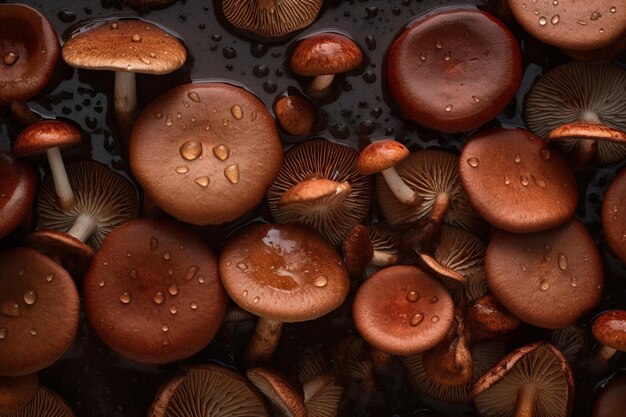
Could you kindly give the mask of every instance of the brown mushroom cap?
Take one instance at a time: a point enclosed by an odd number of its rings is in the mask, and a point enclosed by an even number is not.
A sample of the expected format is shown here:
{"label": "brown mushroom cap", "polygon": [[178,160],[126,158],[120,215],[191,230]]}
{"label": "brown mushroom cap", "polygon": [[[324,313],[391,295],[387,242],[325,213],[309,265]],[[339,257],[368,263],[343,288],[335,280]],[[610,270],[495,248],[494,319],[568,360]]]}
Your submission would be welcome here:
{"label": "brown mushroom cap", "polygon": [[5,236],[18,226],[22,221],[31,212],[37,184],[37,177],[33,169],[25,162],[15,159],[10,153],[0,152],[0,238]]}
{"label": "brown mushroom cap", "polygon": [[167,92],[149,105],[141,114],[133,128],[129,152],[132,171],[148,195],[164,210],[175,217],[190,223],[200,225],[221,223],[234,220],[243,215],[260,203],[280,168],[283,156],[282,145],[273,119],[260,100],[242,88],[227,84],[214,82],[181,85]]}
{"label": "brown mushroom cap", "polygon": [[568,417],[572,409],[574,394],[574,384],[572,371],[566,360],[558,349],[546,342],[539,342],[519,348],[505,357],[495,366],[476,381],[472,389],[475,405],[481,415],[514,416],[516,411],[525,396],[525,388],[533,391],[532,402],[533,409],[522,415]]}
{"label": "brown mushroom cap", "polygon": [[82,136],[79,130],[70,124],[64,122],[53,120],[43,120],[32,124],[25,128],[20,134],[15,141],[12,148],[13,153],[19,157],[25,157],[37,155],[43,153],[48,149],[56,147],[62,148],[79,146],[82,142]]}
{"label": "brown mushroom cap", "polygon": [[626,406],[626,375],[621,375],[611,379],[599,393],[594,403],[594,407],[591,416],[594,417],[623,417]]}
{"label": "brown mushroom cap", "polygon": [[626,311],[622,310],[611,310],[601,314],[597,317],[595,319],[592,326],[592,331],[594,338],[603,345],[626,353]]}
{"label": "brown mushroom cap", "polygon": [[73,281],[69,274],[60,266],[47,257],[30,248],[14,248],[0,252],[0,329],[0,357],[12,359],[0,361],[0,376],[17,376],[32,373],[52,364],[69,348],[75,337],[78,325],[79,313],[79,297]]}
{"label": "brown mushroom cap", "polygon": [[521,54],[515,38],[505,25],[488,13],[475,9],[456,8],[438,11],[419,18],[402,31],[392,44],[387,55],[387,78],[392,95],[407,116],[416,122],[430,128],[449,133],[469,131],[480,126],[496,116],[514,96],[521,81]]}
{"label": "brown mushroom cap", "polygon": [[306,99],[297,95],[288,94],[280,97],[274,104],[274,112],[278,121],[283,129],[288,133],[295,136],[307,135],[311,133],[316,117],[316,111],[312,104]]}
{"label": "brown mushroom cap", "polygon": [[267,397],[277,410],[280,410],[280,414],[286,417],[306,417],[307,415],[305,408],[304,400],[302,396],[287,379],[286,377],[275,370],[270,368],[255,367],[247,370],[246,375],[249,380]]}
{"label": "brown mushroom cap", "polygon": [[409,151],[404,145],[399,142],[392,139],[384,139],[371,143],[360,152],[357,162],[357,169],[361,175],[370,175],[392,167],[404,159],[409,156]]}
{"label": "brown mushroom cap", "polygon": [[626,207],[626,170],[621,170],[612,180],[604,196],[601,212],[602,226],[605,238],[613,253],[624,262],[626,262],[626,219],[623,208]]}
{"label": "brown mushroom cap", "polygon": [[246,228],[236,235],[229,239],[220,256],[220,276],[231,298],[244,309],[259,316],[283,322],[295,322],[315,319],[339,307],[347,295],[349,287],[348,274],[338,254],[325,240],[315,233],[301,226],[286,224],[257,224]]}
{"label": "brown mushroom cap", "polygon": [[220,0],[221,8],[226,19],[235,27],[268,38],[276,38],[284,36],[308,26],[316,19],[324,0]]}
{"label": "brown mushroom cap", "polygon": [[562,154],[531,133],[521,129],[506,129],[498,128],[474,136],[465,145],[459,158],[459,173],[464,188],[473,207],[489,222],[496,227],[514,232],[523,233],[543,230],[558,226],[573,217],[578,201],[578,188],[572,169]]}
{"label": "brown mushroom cap", "polygon": [[76,238],[66,233],[54,230],[46,229],[42,229],[30,233],[21,240],[23,244],[50,256],[55,260],[59,259],[64,266],[66,262],[72,263],[81,276],[86,268],[94,253],[94,251],[90,246]]}
{"label": "brown mushroom cap", "polygon": [[578,1],[574,0],[544,1],[535,1],[531,2],[514,0],[509,0],[508,3],[511,11],[515,18],[531,35],[545,43],[559,47],[580,50],[586,50],[600,48],[609,44],[617,39],[626,29],[626,1],[622,0],[611,1],[593,0]]}
{"label": "brown mushroom cap", "polygon": [[186,50],[183,44],[175,37],[152,23],[137,19],[119,20],[102,22],[82,29],[66,40],[62,50],[63,59],[72,67],[78,68],[154,74],[164,74],[169,73],[181,67],[186,59]]}
{"label": "brown mushroom cap", "polygon": [[597,123],[573,122],[559,126],[548,133],[548,140],[557,144],[568,156],[572,164],[576,168],[584,168],[590,165],[602,166],[614,163],[619,161],[626,157],[626,131],[616,129]]}
{"label": "brown mushroom cap", "polygon": [[572,324],[595,306],[599,302],[604,282],[604,268],[600,253],[594,241],[585,227],[580,221],[574,219],[560,227],[540,232],[519,234],[503,231],[498,231],[488,245],[485,261],[487,280],[490,289],[502,305],[521,320],[534,325],[547,328],[561,328]]}
{"label": "brown mushroom cap", "polygon": [[6,417],[30,417],[34,416],[41,417],[75,417],[74,413],[59,395],[46,388],[40,387],[35,396],[27,405],[15,413],[7,415]]}
{"label": "brown mushroom cap", "polygon": [[39,384],[37,373],[27,375],[15,377],[0,377],[0,415],[4,415],[13,413],[23,408],[38,394]]}
{"label": "brown mushroom cap", "polygon": [[422,352],[435,346],[446,337],[454,318],[454,304],[445,287],[422,270],[411,266],[391,266],[377,272],[365,281],[358,289],[353,302],[353,314],[355,325],[359,333],[369,344],[382,351],[398,355],[407,355]]}
{"label": "brown mushroom cap", "polygon": [[52,76],[56,66],[60,47],[56,32],[52,25],[40,12],[29,6],[18,4],[0,4],[0,58],[0,69],[0,105],[8,105],[15,101],[25,101],[39,93],[46,85]]}
{"label": "brown mushroom cap", "polygon": [[358,67],[363,62],[363,55],[361,50],[357,44],[349,38],[343,35],[335,33],[323,33],[311,36],[299,41],[292,53],[290,60],[290,65],[293,72],[299,75],[306,76],[332,75],[350,71]]}

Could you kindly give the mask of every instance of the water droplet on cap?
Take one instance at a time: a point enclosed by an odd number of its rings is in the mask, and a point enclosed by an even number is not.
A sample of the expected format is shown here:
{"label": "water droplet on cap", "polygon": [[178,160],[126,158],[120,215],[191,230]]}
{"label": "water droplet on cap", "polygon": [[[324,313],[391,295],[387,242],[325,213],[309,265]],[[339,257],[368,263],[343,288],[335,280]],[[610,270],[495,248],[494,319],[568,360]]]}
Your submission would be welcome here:
{"label": "water droplet on cap", "polygon": [[255,297],[253,300],[253,304],[254,302],[255,304],[259,302],[260,300],[260,298],[259,297]]}
{"label": "water droplet on cap", "polygon": [[165,300],[165,298],[164,294],[160,291],[158,291],[153,297],[153,301],[158,305],[162,304]]}
{"label": "water droplet on cap", "polygon": [[30,333],[32,336],[36,336],[38,333],[38,331],[36,329],[32,328],[30,329]]}
{"label": "water droplet on cap", "polygon": [[428,301],[432,304],[437,303],[438,301],[438,297],[433,297]]}
{"label": "water droplet on cap", "polygon": [[544,291],[546,291],[549,287],[549,285],[547,281],[542,280],[540,283],[540,289]]}
{"label": "water droplet on cap", "polygon": [[557,15],[552,16],[551,21],[552,24],[554,25],[558,24],[558,23],[560,20],[560,15],[556,14]]}
{"label": "water droplet on cap", "polygon": [[29,290],[25,292],[23,296],[24,302],[29,305],[33,305],[36,302],[37,296],[36,292],[33,290]]}
{"label": "water droplet on cap", "polygon": [[195,265],[193,265],[189,267],[186,272],[185,277],[186,280],[190,280],[194,278],[199,269],[199,267]]}
{"label": "water droplet on cap", "polygon": [[202,187],[206,187],[208,186],[210,182],[210,178],[207,176],[203,176],[195,179],[194,178],[194,182]]}
{"label": "water droplet on cap", "polygon": [[617,9],[616,8],[615,6],[611,6],[613,7],[609,7],[611,8],[609,9],[611,13],[615,13]]}
{"label": "water droplet on cap", "polygon": [[190,303],[190,308],[193,310],[197,310],[198,306],[199,305],[195,302],[191,302],[193,303]]}
{"label": "water droplet on cap", "polygon": [[558,265],[561,270],[566,270],[568,265],[568,259],[566,255],[562,253],[559,253],[558,258]]}
{"label": "water droplet on cap", "polygon": [[467,162],[470,166],[475,168],[479,166],[479,162],[478,158],[469,158],[467,161]]}
{"label": "water droplet on cap", "polygon": [[167,324],[163,324],[161,329],[162,329],[163,332],[165,332],[169,331],[169,326]]}
{"label": "water droplet on cap", "polygon": [[238,262],[240,263],[237,263],[237,268],[238,268],[243,271],[246,271],[248,269],[248,265],[242,262]]}
{"label": "water droplet on cap", "polygon": [[169,310],[171,314],[177,314],[178,310],[176,306],[171,306]]}
{"label": "water droplet on cap", "polygon": [[9,301],[4,301],[0,306],[0,313],[4,315],[4,316],[13,317],[19,317],[21,314],[20,308],[18,303]]}
{"label": "water droplet on cap", "polygon": [[542,26],[546,25],[547,21],[547,18],[545,16],[541,16],[538,21],[540,23],[538,24]]}
{"label": "water droplet on cap", "polygon": [[173,283],[169,285],[168,289],[168,293],[173,296],[177,295],[179,291],[179,290],[178,286],[174,283]]}
{"label": "water droplet on cap", "polygon": [[162,344],[166,346],[169,345],[169,339],[167,338],[163,338],[162,340]]}
{"label": "water droplet on cap", "polygon": [[101,287],[104,287],[106,283],[107,282],[103,279],[104,280],[102,280],[97,284]]}
{"label": "water droplet on cap", "polygon": [[423,53],[422,53],[419,55],[421,60],[424,61],[426,61],[426,55]]}
{"label": "water droplet on cap", "polygon": [[166,124],[167,126],[171,126],[173,123],[173,119],[171,115],[169,113],[166,117]]}
{"label": "water droplet on cap", "polygon": [[601,13],[597,11],[595,11],[591,14],[590,19],[590,20],[594,21],[598,20],[601,16]]}
{"label": "water droplet on cap", "polygon": [[111,24],[110,27],[113,30],[117,30],[119,27],[118,23],[115,22]]}
{"label": "water droplet on cap", "polygon": [[224,174],[225,176],[231,183],[236,184],[239,182],[239,164],[235,163],[237,164],[233,164],[227,165],[224,169]]}
{"label": "water droplet on cap", "polygon": [[504,179],[504,181],[505,185],[509,185],[511,182],[510,178],[509,178],[505,176]]}
{"label": "water droplet on cap", "polygon": [[437,323],[440,320],[438,316],[434,316],[431,318],[431,322],[433,323]]}
{"label": "water droplet on cap", "polygon": [[183,165],[175,167],[175,170],[177,173],[182,174],[186,173],[189,171],[189,167],[184,165]]}
{"label": "water droplet on cap", "polygon": [[8,52],[3,58],[5,65],[11,66],[15,64],[18,60],[19,59],[19,55],[13,52]]}
{"label": "water droplet on cap", "polygon": [[419,313],[417,313],[411,317],[410,322],[411,326],[416,326],[423,322],[424,317],[423,314]]}
{"label": "water droplet on cap", "polygon": [[46,281],[48,282],[52,282],[55,276],[55,274],[53,273],[49,273],[46,277]]}
{"label": "water droplet on cap", "polygon": [[196,91],[191,91],[187,93],[187,96],[193,101],[197,103],[201,103],[201,99],[199,95]]}
{"label": "water droplet on cap", "polygon": [[321,275],[314,278],[313,283],[314,286],[320,288],[326,286],[328,282],[328,278],[326,276],[322,275]]}
{"label": "water droplet on cap", "polygon": [[243,109],[240,105],[236,104],[230,107],[230,109],[231,113],[235,119],[239,120],[243,118]]}
{"label": "water droplet on cap", "polygon": [[131,37],[131,41],[134,42],[140,42],[142,41],[142,37],[138,34],[133,34]]}
{"label": "water droplet on cap", "polygon": [[413,303],[419,300],[420,295],[419,294],[417,291],[411,290],[413,291],[409,291],[406,296],[407,301]]}
{"label": "water droplet on cap", "polygon": [[202,155],[202,145],[200,141],[194,140],[188,140],[181,145],[179,149],[180,155],[185,159],[189,161],[193,161]]}
{"label": "water droplet on cap", "polygon": [[4,340],[7,336],[8,334],[8,332],[6,328],[0,328],[0,340]]}
{"label": "water droplet on cap", "polygon": [[520,176],[520,182],[523,186],[527,186],[529,185],[529,181],[527,177],[523,176]]}
{"label": "water droplet on cap", "polygon": [[122,303],[126,304],[130,303],[131,299],[131,297],[129,293],[128,292],[124,292],[119,298]]}
{"label": "water droplet on cap", "polygon": [[438,49],[442,49],[443,45],[442,41],[441,40],[437,40],[434,45]]}
{"label": "water droplet on cap", "polygon": [[138,280],[138,273],[136,269],[131,269],[133,270],[130,270],[128,275],[130,279],[136,280],[137,278]]}
{"label": "water droplet on cap", "polygon": [[445,107],[445,111],[448,112],[449,112],[453,109],[453,105],[451,104],[447,104]]}
{"label": "water droplet on cap", "polygon": [[220,144],[215,146],[214,146],[212,150],[215,157],[220,160],[223,161],[229,158],[230,149],[226,145]]}

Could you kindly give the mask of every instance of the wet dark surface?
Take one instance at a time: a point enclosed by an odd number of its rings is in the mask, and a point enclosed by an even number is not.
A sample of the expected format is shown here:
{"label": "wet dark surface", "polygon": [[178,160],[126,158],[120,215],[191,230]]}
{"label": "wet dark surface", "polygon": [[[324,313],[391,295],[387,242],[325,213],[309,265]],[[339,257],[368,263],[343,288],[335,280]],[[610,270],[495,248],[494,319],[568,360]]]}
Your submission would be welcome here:
{"label": "wet dark surface", "polygon": [[[359,149],[371,139],[393,136],[413,149],[433,147],[458,152],[467,135],[445,135],[420,128],[404,119],[385,91],[384,72],[385,51],[401,27],[434,7],[477,4],[494,12],[496,8],[484,1],[328,1],[315,24],[292,37],[275,44],[263,44],[235,35],[218,18],[210,1],[180,0],[167,9],[140,14],[114,0],[88,1],[66,0],[48,0],[40,2],[24,2],[41,10],[50,20],[60,35],[83,25],[86,20],[119,17],[139,17],[162,25],[185,41],[189,52],[187,63],[181,70],[166,76],[138,75],[137,80],[141,108],[171,87],[185,82],[205,80],[226,80],[244,86],[258,96],[270,110],[275,99],[290,87],[304,92],[307,80],[291,74],[288,64],[289,52],[296,38],[320,31],[335,31],[350,35],[366,54],[366,62],[360,69],[336,78],[334,92],[328,100],[318,101],[319,117],[314,134]],[[64,397],[79,417],[115,417],[145,415],[159,385],[173,375],[179,363],[155,368],[133,364],[113,353],[94,336],[83,318],[76,342],[57,364],[41,372],[41,381]],[[84,147],[64,154],[68,161],[90,158],[105,163],[115,170],[128,175],[124,147],[111,119],[112,73],[72,69],[60,61],[53,82],[29,105],[44,116],[60,118],[79,126],[87,140]],[[380,377],[372,394],[362,394],[356,389],[347,393],[341,407],[341,416],[451,416],[474,415],[470,408],[437,403],[413,392],[403,381],[400,365],[393,363],[390,370]],[[606,309],[626,307],[626,268],[610,254],[602,236],[599,215],[602,196],[619,165],[578,174],[581,202],[576,215],[585,223],[604,253],[607,276],[602,303],[582,323],[588,328],[592,316]],[[327,317],[312,322],[286,325],[273,365],[287,374],[295,375],[297,353],[306,347],[320,346],[331,361],[337,341],[351,329],[348,300],[344,306]],[[514,23],[502,17],[517,36],[524,54],[522,85],[514,101],[489,125],[522,126],[521,110],[523,97],[537,76],[567,60],[558,50],[542,45],[527,35]],[[577,393],[573,416],[588,416],[597,386],[617,372],[626,372],[626,360],[622,357],[612,362],[608,368],[599,369],[585,356],[574,363]],[[243,349],[252,325],[244,322],[241,326],[227,326],[207,348],[185,363],[215,361],[237,367],[236,355]],[[197,229],[218,250],[225,236],[242,225],[267,213],[262,207],[234,224],[218,227]],[[508,339],[510,348],[544,337],[547,333],[527,326]],[[7,123],[0,125],[0,150],[8,150],[19,129],[4,117]],[[305,140],[284,134],[285,147]],[[0,241],[0,246],[13,245],[15,236]]]}

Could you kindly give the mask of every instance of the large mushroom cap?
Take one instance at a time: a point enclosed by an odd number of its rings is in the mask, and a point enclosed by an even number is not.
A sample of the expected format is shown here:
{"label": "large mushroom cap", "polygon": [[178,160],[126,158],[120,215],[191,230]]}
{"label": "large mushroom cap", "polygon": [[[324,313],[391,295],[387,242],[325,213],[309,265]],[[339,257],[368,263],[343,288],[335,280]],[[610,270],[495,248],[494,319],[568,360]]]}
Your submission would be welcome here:
{"label": "large mushroom cap", "polygon": [[43,153],[50,148],[57,147],[62,148],[78,146],[82,143],[82,137],[80,131],[70,124],[55,120],[43,120],[30,125],[23,130],[15,141],[12,148],[13,153],[19,157],[26,157]]}
{"label": "large mushroom cap", "polygon": [[624,209],[626,206],[626,170],[621,170],[612,180],[604,196],[601,213],[602,221],[602,226],[605,238],[611,249],[623,262],[626,262],[626,218]]}
{"label": "large mushroom cap", "polygon": [[26,162],[15,159],[10,153],[0,152],[0,238],[5,236],[18,226],[23,219],[31,212],[35,194],[35,189],[37,185],[37,178],[33,169]]}
{"label": "large mushroom cap", "polygon": [[595,306],[599,302],[604,282],[604,270],[601,255],[595,243],[583,224],[577,220],[573,220],[560,227],[540,232],[521,234],[502,231],[498,231],[488,245],[485,261],[487,280],[490,289],[502,305],[521,320],[537,326],[549,328],[561,328],[572,324]]}
{"label": "large mushroom cap", "polygon": [[50,79],[55,69],[60,47],[56,32],[49,21],[39,12],[31,7],[19,4],[0,4],[0,105],[7,105],[15,101],[25,101],[40,92],[46,85]]}
{"label": "large mushroom cap", "polygon": [[305,76],[331,75],[350,71],[358,67],[363,62],[363,55],[361,50],[357,44],[349,38],[343,35],[335,33],[323,33],[311,36],[300,41],[292,53],[290,60],[291,69],[297,74]]}
{"label": "large mushroom cap", "polygon": [[227,297],[218,277],[217,260],[211,249],[198,237],[177,223],[161,220],[137,219],[120,226],[108,235],[99,251],[94,257],[84,279],[84,294],[87,317],[97,334],[116,352],[135,361],[145,363],[164,363],[186,358],[197,352],[209,343],[217,331],[226,312]]}
{"label": "large mushroom cap", "polygon": [[301,226],[285,224],[257,224],[246,228],[229,240],[220,255],[220,276],[231,298],[244,309],[262,317],[283,322],[294,322],[311,320],[326,314],[340,306],[347,295],[349,287],[348,274],[338,254],[325,240],[315,233]]}
{"label": "large mushroom cap", "polygon": [[0,371],[0,375],[13,376],[24,375],[35,372],[52,364],[69,348],[75,337],[78,325],[79,313],[79,300],[77,290],[71,277],[63,268],[44,255],[28,248],[14,248],[0,252],[0,330]]}
{"label": "large mushroom cap", "polygon": [[278,172],[282,163],[283,153],[275,122],[260,100],[242,88],[223,83],[196,83],[179,86],[162,95],[145,109],[137,120],[132,132],[129,154],[132,171],[148,195],[163,209],[170,214],[187,222],[200,225],[221,223],[234,220],[243,215],[259,203]]}
{"label": "large mushroom cap", "polygon": [[435,346],[446,337],[454,319],[454,304],[445,287],[422,270],[411,266],[391,266],[375,273],[360,286],[355,296],[353,304],[353,313],[355,325],[358,331],[367,342],[378,349],[391,354],[406,355],[422,352]]}
{"label": "large mushroom cap", "polygon": [[521,55],[516,41],[512,33],[492,15],[479,10],[457,8],[438,11],[418,19],[403,30],[390,47],[387,57],[387,78],[392,95],[407,116],[418,123],[437,130],[451,133],[469,131],[480,126],[494,117],[505,107],[515,94],[521,80]]}
{"label": "large mushroom cap", "polygon": [[599,393],[595,401],[592,413],[592,417],[622,417],[626,408],[626,374],[612,378]]}
{"label": "large mushroom cap", "polygon": [[531,133],[521,129],[494,129],[474,136],[465,145],[459,158],[459,172],[462,183],[473,206],[488,222],[502,229],[520,233],[543,230],[561,225],[573,216],[578,202],[578,192],[576,180],[572,170],[562,154]]}
{"label": "large mushroom cap", "polygon": [[137,19],[106,21],[81,30],[66,40],[62,50],[63,59],[72,67],[88,69],[106,70],[152,74],[163,74],[171,72],[181,67],[186,59],[186,50],[183,44],[175,37],[152,23]]}
{"label": "large mushroom cap", "polygon": [[594,338],[604,346],[621,351],[626,352],[626,310],[609,310],[599,315],[594,321],[592,327],[592,331]]}

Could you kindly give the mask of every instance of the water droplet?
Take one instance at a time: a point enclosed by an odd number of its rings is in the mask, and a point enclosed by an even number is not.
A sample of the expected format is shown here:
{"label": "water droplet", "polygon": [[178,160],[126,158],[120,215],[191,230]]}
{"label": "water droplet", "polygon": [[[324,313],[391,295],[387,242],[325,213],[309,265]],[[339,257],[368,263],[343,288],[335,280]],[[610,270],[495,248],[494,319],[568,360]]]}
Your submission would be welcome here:
{"label": "water droplet", "polygon": [[478,158],[469,158],[467,161],[467,162],[470,166],[475,168],[479,166],[479,162]]}
{"label": "water droplet", "polygon": [[546,184],[544,180],[536,178],[533,175],[533,179],[534,179],[536,184],[540,187],[545,188],[546,186]]}
{"label": "water droplet", "polygon": [[237,264],[237,268],[238,268],[243,271],[246,271],[248,269],[248,265],[242,262],[241,262]]}
{"label": "water droplet", "polygon": [[438,49],[442,49],[443,45],[442,41],[441,40],[437,40],[434,45]]}
{"label": "water droplet", "polygon": [[422,53],[419,55],[421,60],[424,61],[426,61],[426,55],[423,53]]}
{"label": "water droplet", "polygon": [[171,115],[169,113],[166,117],[166,124],[167,126],[171,126],[173,124],[173,120]]}
{"label": "water droplet", "polygon": [[194,278],[199,269],[199,267],[195,265],[193,265],[189,267],[186,272],[185,277],[186,280],[190,280]]}
{"label": "water droplet", "polygon": [[36,329],[32,328],[30,329],[30,333],[32,336],[36,336],[38,333],[38,331]]}
{"label": "water droplet", "polygon": [[552,16],[551,21],[552,24],[554,25],[558,24],[558,23],[560,20],[560,15],[556,14],[557,15]]}
{"label": "water droplet", "polygon": [[171,268],[169,268],[167,272],[168,272],[168,275],[172,276],[174,274],[174,270]]}
{"label": "water droplet", "polygon": [[0,306],[0,314],[1,312],[4,316],[13,317],[19,317],[21,314],[20,308],[18,303],[9,301],[4,301]]}
{"label": "water droplet", "polygon": [[523,272],[527,272],[527,267],[525,266],[521,266],[521,268]]}
{"label": "water droplet", "polygon": [[600,12],[596,11],[595,11],[591,14],[590,19],[590,20],[594,21],[598,20],[601,16]]}
{"label": "water droplet", "polygon": [[431,322],[433,323],[437,323],[440,320],[438,316],[434,316],[431,318]]}
{"label": "water droplet", "polygon": [[504,181],[505,185],[509,185],[511,182],[510,178],[505,176],[504,179]]}
{"label": "water droplet", "polygon": [[164,296],[163,292],[159,291],[155,293],[155,294],[153,297],[153,301],[158,305],[162,304],[165,300],[165,296]]}
{"label": "water droplet", "polygon": [[131,299],[131,297],[129,293],[127,292],[125,292],[120,295],[119,299],[122,303],[126,304],[130,303]]}
{"label": "water droplet", "polygon": [[242,294],[244,298],[247,297],[248,293],[247,289],[246,291],[245,289]]}
{"label": "water droplet", "polygon": [[169,345],[169,339],[167,338],[163,338],[162,340],[162,344],[166,346]]}
{"label": "water droplet", "polygon": [[150,240],[150,249],[153,251],[157,249],[159,245],[159,242],[157,238],[153,237],[151,237]]}
{"label": "water droplet", "polygon": [[230,110],[233,117],[238,120],[242,119],[244,115],[243,113],[243,109],[240,105],[236,104],[232,106],[231,106]]}
{"label": "water droplet", "polygon": [[187,93],[188,98],[197,103],[201,103],[201,99],[199,95],[196,91],[191,91]]}
{"label": "water droplet", "polygon": [[190,308],[193,310],[197,310],[198,306],[199,305],[195,302],[191,302],[193,303],[190,303]]}
{"label": "water droplet", "polygon": [[110,28],[113,30],[117,30],[119,27],[118,23],[114,22],[110,25]]}
{"label": "water droplet", "polygon": [[190,140],[185,142],[180,146],[179,151],[181,156],[188,161],[192,161],[198,158],[202,153],[202,142],[195,140]]}
{"label": "water droplet", "polygon": [[480,101],[480,98],[476,96],[472,96],[472,99],[477,103],[481,102]]}
{"label": "water droplet", "polygon": [[542,26],[546,25],[547,21],[547,18],[545,16],[541,16],[538,21],[540,23],[538,24]]}
{"label": "water droplet", "polygon": [[182,174],[186,173],[189,171],[189,167],[184,165],[183,165],[175,167],[175,170],[177,173]]}
{"label": "water droplet", "polygon": [[104,287],[106,283],[106,280],[102,279],[98,284],[100,287]]}
{"label": "water droplet", "polygon": [[137,278],[138,280],[138,273],[136,269],[131,269],[133,270],[130,270],[128,275],[130,279],[136,280]]}
{"label": "water droplet", "polygon": [[163,258],[166,260],[170,260],[171,258],[171,252],[167,250],[163,253]]}
{"label": "water droplet", "polygon": [[161,329],[162,329],[163,332],[168,332],[169,330],[169,326],[167,324],[163,324]]}
{"label": "water droplet", "polygon": [[168,293],[173,296],[177,295],[179,291],[179,290],[178,286],[174,283],[172,283],[168,288]]}
{"label": "water droplet", "polygon": [[549,287],[549,285],[547,281],[543,280],[540,283],[540,289],[544,291],[546,291]]}
{"label": "water droplet", "polygon": [[133,34],[131,37],[131,41],[134,42],[141,42],[142,40],[141,36],[138,34]]}
{"label": "water droplet", "polygon": [[260,299],[259,297],[256,297],[253,299],[253,303],[257,304],[260,300]]}
{"label": "water droplet", "polygon": [[577,285],[576,281],[574,277],[573,276],[570,280],[570,286],[575,287],[577,287]]}
{"label": "water droplet", "polygon": [[618,207],[617,205],[613,205],[612,207],[612,211],[613,213],[617,213],[618,211]]}
{"label": "water droplet", "polygon": [[229,147],[225,145],[221,144],[214,146],[212,150],[215,157],[220,160],[223,161],[227,159],[228,159],[230,151]]}
{"label": "water droplet", "polygon": [[320,288],[326,286],[328,282],[328,278],[326,276],[322,275],[315,277],[312,283],[314,286]]}
{"label": "water droplet", "polygon": [[18,275],[21,277],[24,276],[25,272],[25,268],[23,268],[18,271]]}
{"label": "water droplet", "polygon": [[611,6],[613,7],[609,7],[611,8],[609,9],[611,13],[615,13],[616,12],[616,8],[615,6]]}
{"label": "water droplet", "polygon": [[6,328],[0,328],[0,340],[4,340],[7,336],[8,332]]}
{"label": "water droplet", "polygon": [[420,313],[417,313],[411,317],[410,321],[410,325],[412,326],[416,326],[420,324],[423,320],[424,319],[424,315]]}
{"label": "water droplet", "polygon": [[33,305],[36,302],[37,296],[36,292],[33,290],[29,290],[25,292],[23,296],[24,302],[29,305]]}
{"label": "water droplet", "polygon": [[418,301],[420,296],[418,292],[414,290],[412,290],[408,292],[406,296],[407,301],[413,303],[417,301]]}
{"label": "water droplet", "polygon": [[578,20],[577,23],[584,26],[587,25],[587,22],[582,20]]}
{"label": "water droplet", "polygon": [[445,107],[445,111],[448,112],[449,112],[453,109],[453,105],[451,104],[447,104]]}
{"label": "water droplet", "polygon": [[523,176],[520,176],[520,182],[523,186],[527,186],[529,185],[529,181],[527,177]]}
{"label": "water droplet", "polygon": [[519,163],[521,161],[521,157],[518,153],[514,158],[514,162],[517,163]]}
{"label": "water droplet", "polygon": [[233,184],[237,184],[239,180],[239,165],[240,164],[236,163],[235,164],[231,164],[226,166],[224,169],[224,174],[227,179]]}
{"label": "water droplet", "polygon": [[154,52],[150,52],[152,53],[149,53],[149,56],[152,58],[156,58],[156,54]]}
{"label": "water droplet", "polygon": [[145,57],[141,57],[139,58],[144,64],[149,65],[151,64],[151,60]]}
{"label": "water droplet", "polygon": [[169,310],[171,314],[177,314],[178,310],[176,306],[171,306]]}
{"label": "water droplet", "polygon": [[201,284],[205,283],[205,280],[203,276],[201,275],[199,275],[198,278],[197,277],[199,283]]}
{"label": "water droplet", "polygon": [[202,176],[195,179],[194,182],[203,187],[207,187],[208,186],[210,182],[210,178],[206,176]]}
{"label": "water droplet", "polygon": [[53,273],[49,273],[46,277],[46,281],[48,282],[52,282],[55,276],[55,274]]}
{"label": "water droplet", "polygon": [[437,303],[438,301],[438,297],[433,297],[428,301],[432,304]]}
{"label": "water droplet", "polygon": [[15,64],[18,60],[19,59],[19,55],[13,52],[8,52],[3,58],[5,65],[11,66]]}
{"label": "water droplet", "polygon": [[561,270],[566,270],[568,265],[568,259],[566,255],[562,253],[559,253],[558,258],[558,265]]}

